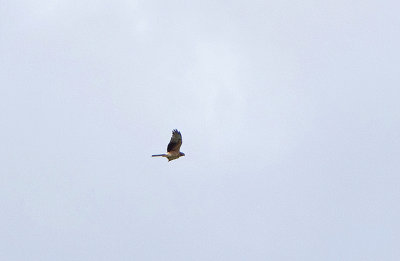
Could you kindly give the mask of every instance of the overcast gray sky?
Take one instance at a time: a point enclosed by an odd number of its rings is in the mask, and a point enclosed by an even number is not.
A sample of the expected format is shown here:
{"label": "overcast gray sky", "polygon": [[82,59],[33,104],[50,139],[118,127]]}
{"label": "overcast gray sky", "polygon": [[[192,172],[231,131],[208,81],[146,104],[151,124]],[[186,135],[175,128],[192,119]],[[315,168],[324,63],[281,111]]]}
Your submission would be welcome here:
{"label": "overcast gray sky", "polygon": [[[400,5],[395,1],[311,1],[160,1],[0,0],[0,7],[0,256],[1,260],[244,260],[400,260],[400,50]],[[164,153],[174,127],[182,132],[184,157],[168,163],[164,158],[150,158],[151,154]]]}

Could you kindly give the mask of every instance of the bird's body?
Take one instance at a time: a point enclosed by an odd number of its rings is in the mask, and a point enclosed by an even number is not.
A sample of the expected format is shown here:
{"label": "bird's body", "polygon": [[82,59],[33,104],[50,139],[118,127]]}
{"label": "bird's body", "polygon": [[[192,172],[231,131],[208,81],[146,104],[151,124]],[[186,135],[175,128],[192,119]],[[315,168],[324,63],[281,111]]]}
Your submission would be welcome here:
{"label": "bird's body", "polygon": [[170,161],[186,155],[182,152],[180,152],[180,148],[182,144],[182,138],[181,134],[178,130],[174,129],[172,132],[172,136],[167,148],[167,153],[165,154],[160,154],[152,155],[152,157],[165,157]]}

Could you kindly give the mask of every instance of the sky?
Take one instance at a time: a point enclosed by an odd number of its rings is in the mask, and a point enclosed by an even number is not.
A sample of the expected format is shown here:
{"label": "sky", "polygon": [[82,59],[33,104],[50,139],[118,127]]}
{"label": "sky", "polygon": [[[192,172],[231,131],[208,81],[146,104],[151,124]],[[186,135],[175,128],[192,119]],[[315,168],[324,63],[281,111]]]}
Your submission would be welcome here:
{"label": "sky", "polygon": [[[303,1],[203,1],[119,0],[114,1],[18,0],[13,1],[1,0],[0,6],[0,259],[13,261],[32,260],[280,260],[400,260],[400,70],[400,29],[399,2],[386,0],[324,1],[307,0]],[[152,154],[164,153],[174,128],[181,131],[183,138],[182,150],[186,156],[170,162],[163,158],[151,158]]]}

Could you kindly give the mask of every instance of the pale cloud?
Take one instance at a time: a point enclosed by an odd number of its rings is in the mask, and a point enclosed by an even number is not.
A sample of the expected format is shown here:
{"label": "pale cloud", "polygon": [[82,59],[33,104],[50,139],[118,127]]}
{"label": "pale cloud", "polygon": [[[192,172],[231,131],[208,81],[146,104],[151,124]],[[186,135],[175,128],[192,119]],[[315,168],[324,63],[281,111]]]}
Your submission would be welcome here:
{"label": "pale cloud", "polygon": [[[399,23],[398,6],[388,0],[378,4],[372,1],[315,3],[308,1],[296,4],[286,1],[268,2],[180,1],[8,1],[0,10],[0,92],[1,156],[0,173],[1,222],[0,260],[312,260],[399,260],[398,243],[393,235],[400,231],[398,138],[399,82],[398,67],[400,39],[395,32]],[[151,154],[165,152],[173,127],[182,131],[184,157],[172,162],[150,158]]]}

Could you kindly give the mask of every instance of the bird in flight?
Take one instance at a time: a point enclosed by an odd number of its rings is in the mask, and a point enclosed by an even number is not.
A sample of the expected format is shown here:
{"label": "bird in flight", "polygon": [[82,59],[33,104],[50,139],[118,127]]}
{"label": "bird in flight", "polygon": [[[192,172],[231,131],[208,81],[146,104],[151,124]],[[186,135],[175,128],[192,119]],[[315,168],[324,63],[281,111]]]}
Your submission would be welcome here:
{"label": "bird in flight", "polygon": [[182,152],[180,152],[180,148],[182,144],[182,136],[180,132],[176,129],[175,128],[172,132],[172,136],[167,148],[167,152],[166,154],[162,154],[152,155],[152,157],[165,157],[170,161],[186,155]]}

